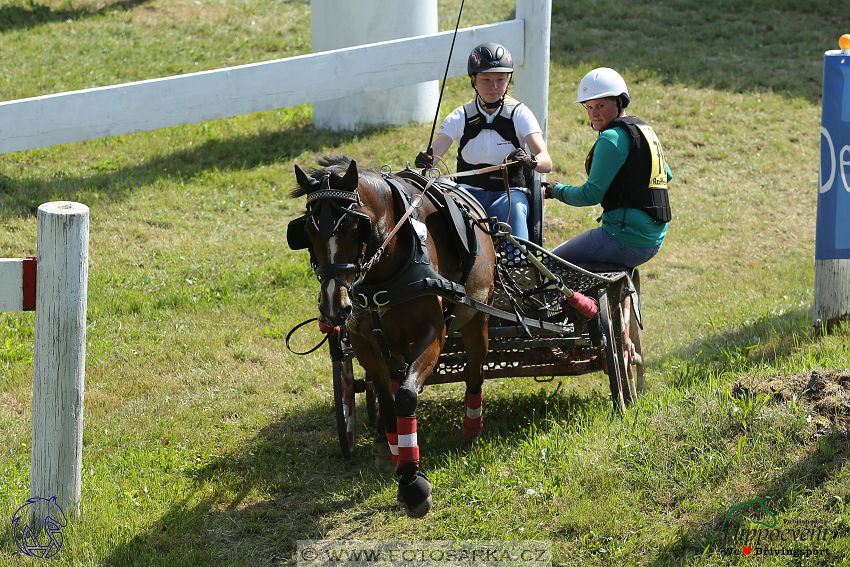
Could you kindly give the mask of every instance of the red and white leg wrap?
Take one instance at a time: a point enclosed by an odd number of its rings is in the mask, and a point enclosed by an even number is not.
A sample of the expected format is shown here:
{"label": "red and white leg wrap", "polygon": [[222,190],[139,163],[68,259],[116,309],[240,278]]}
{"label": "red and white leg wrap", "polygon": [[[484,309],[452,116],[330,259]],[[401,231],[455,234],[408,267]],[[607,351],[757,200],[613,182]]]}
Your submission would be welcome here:
{"label": "red and white leg wrap", "polygon": [[466,413],[462,429],[462,440],[471,440],[477,437],[481,430],[483,425],[483,416],[482,409],[483,391],[480,391],[476,394],[466,393]]}
{"label": "red and white leg wrap", "polygon": [[385,431],[391,453],[391,455],[394,465],[398,466],[398,456],[399,452],[398,441],[398,432],[393,432]]}
{"label": "red and white leg wrap", "polygon": [[397,427],[398,459],[396,463],[398,469],[410,463],[419,464],[419,451],[417,439],[417,422],[415,417],[399,417],[397,420]]}

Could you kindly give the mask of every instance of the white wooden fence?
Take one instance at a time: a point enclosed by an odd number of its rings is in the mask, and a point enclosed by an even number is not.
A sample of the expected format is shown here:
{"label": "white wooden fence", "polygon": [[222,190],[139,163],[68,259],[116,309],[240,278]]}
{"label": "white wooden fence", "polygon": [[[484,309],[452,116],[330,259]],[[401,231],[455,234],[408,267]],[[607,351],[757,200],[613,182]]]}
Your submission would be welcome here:
{"label": "white wooden fence", "polygon": [[[86,330],[89,218],[89,209],[85,205],[71,202],[52,202],[39,206],[37,214],[37,257],[24,259],[0,259],[0,311],[35,310],[32,449],[30,497],[56,498],[62,510],[80,510]],[[41,511],[36,505],[30,509],[32,513],[42,518],[50,510]]]}
{"label": "white wooden fence", "polygon": [[[60,144],[132,133],[333,99],[441,79],[452,40],[453,31],[439,33],[215,70],[4,102],[0,102],[0,154]],[[449,77],[465,75],[467,56],[475,45],[488,41],[509,45],[515,64],[515,95],[534,112],[546,133],[547,120],[551,0],[517,0],[516,20],[458,30]]]}
{"label": "white wooden fence", "polygon": [[[453,36],[451,31],[215,70],[4,102],[0,102],[0,154],[48,146],[133,133],[350,96],[442,79]],[[88,207],[75,203],[47,203],[38,209],[38,253],[36,261],[19,259],[0,260],[0,311],[36,309],[31,496],[56,497],[61,508],[79,510],[81,483],[83,396],[84,387],[89,215]],[[515,95],[535,113],[546,137],[548,122],[549,38],[552,0],[517,0],[515,20],[461,29],[457,34],[448,77],[465,76],[468,53],[478,44],[491,41],[509,46],[515,66]],[[35,273],[35,291],[30,281]]]}

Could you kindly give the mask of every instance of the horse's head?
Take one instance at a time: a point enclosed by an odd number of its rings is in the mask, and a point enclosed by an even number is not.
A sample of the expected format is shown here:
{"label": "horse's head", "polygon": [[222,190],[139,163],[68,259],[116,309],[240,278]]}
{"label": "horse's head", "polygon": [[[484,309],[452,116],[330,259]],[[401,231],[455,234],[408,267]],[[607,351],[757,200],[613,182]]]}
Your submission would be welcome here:
{"label": "horse's head", "polygon": [[[336,161],[334,167],[311,171],[310,176],[296,165],[295,171],[298,188],[292,193],[293,197],[307,195],[307,210],[305,215],[290,222],[287,233],[288,243],[292,249],[309,249],[313,267],[320,282],[319,309],[321,322],[332,327],[343,324],[351,313],[352,305],[349,293],[351,285],[360,273],[366,249],[371,241],[373,228],[376,222],[370,209],[365,205],[361,196],[358,169],[355,160],[351,160],[346,171]],[[326,159],[323,163],[332,163]]]}

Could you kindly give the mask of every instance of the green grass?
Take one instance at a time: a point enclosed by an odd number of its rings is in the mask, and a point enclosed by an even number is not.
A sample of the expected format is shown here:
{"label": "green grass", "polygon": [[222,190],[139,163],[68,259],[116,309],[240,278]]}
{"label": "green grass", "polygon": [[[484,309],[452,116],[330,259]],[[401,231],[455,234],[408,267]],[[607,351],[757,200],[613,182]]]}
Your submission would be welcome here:
{"label": "green grass", "polygon": [[[53,561],[59,565],[272,565],[291,562],[298,539],[540,539],[552,542],[555,565],[839,565],[850,552],[846,416],[843,398],[814,400],[796,380],[814,370],[850,370],[850,330],[846,325],[826,336],[811,327],[822,55],[850,30],[850,18],[839,3],[758,0],[601,2],[590,5],[554,2],[549,137],[555,168],[550,178],[577,184],[594,135],[574,100],[575,85],[590,68],[606,64],[623,72],[632,94],[631,112],[655,126],[675,175],[670,190],[675,217],[663,249],[642,271],[649,394],[621,419],[612,417],[605,376],[596,374],[538,384],[528,379],[487,381],[482,451],[463,458],[457,453],[464,387],[458,384],[426,388],[418,412],[424,467],[434,483],[435,507],[425,520],[409,521],[396,504],[393,481],[375,472],[369,454],[370,432],[363,424],[359,457],[341,460],[333,418],[329,359],[323,351],[300,358],[285,351],[284,336],[296,324],[315,315],[316,284],[307,257],[286,247],[286,224],[304,205],[290,199],[293,164],[312,166],[318,153],[347,153],[364,165],[401,167],[426,145],[430,124],[337,133],[314,130],[310,105],[156,131],[0,155],[0,257],[20,257],[35,254],[35,211],[43,201],[81,201],[91,208],[91,228],[82,513],[65,532],[65,546]],[[135,1],[114,3],[0,0],[0,101],[247,63],[310,52],[309,5],[295,1]],[[8,518],[29,496],[33,314],[0,313],[0,516]],[[721,555],[721,525],[735,504],[762,497],[782,527],[805,521],[842,531],[827,559],[755,558]],[[547,206],[547,247],[593,225],[600,210]],[[513,2],[466,3],[461,26],[511,19]],[[31,565],[16,549],[8,521],[0,521],[0,565]],[[467,79],[447,83],[441,115],[470,97]],[[440,29],[453,29],[460,1],[440,2]],[[788,396],[766,396],[772,382]],[[319,333],[298,338],[306,347]]]}

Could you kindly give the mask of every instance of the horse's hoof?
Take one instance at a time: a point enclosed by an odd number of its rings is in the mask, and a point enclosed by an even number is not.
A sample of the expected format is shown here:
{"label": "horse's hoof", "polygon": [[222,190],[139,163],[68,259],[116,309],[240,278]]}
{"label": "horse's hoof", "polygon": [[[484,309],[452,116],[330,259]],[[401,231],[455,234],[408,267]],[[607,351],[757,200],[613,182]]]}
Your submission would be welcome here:
{"label": "horse's hoof", "polygon": [[379,436],[374,441],[372,447],[372,454],[375,460],[376,470],[381,474],[386,474],[394,472],[396,468],[395,464],[393,463],[392,456],[386,436]]}
{"label": "horse's hoof", "polygon": [[398,491],[398,499],[402,506],[407,516],[413,518],[420,518],[425,516],[429,511],[432,505],[431,488],[430,482],[423,473],[417,471],[412,482],[408,484],[399,484]]}
{"label": "horse's hoof", "polygon": [[463,455],[468,454],[472,452],[477,452],[479,449],[479,445],[478,439],[477,437],[468,440],[462,439],[460,450]]}

